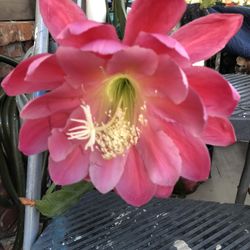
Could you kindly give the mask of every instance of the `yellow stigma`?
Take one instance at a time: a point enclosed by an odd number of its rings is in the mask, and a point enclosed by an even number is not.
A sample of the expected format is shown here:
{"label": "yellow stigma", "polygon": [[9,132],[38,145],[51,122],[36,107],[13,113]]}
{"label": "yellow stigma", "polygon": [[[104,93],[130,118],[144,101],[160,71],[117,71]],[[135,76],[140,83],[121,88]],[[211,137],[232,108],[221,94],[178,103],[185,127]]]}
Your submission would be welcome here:
{"label": "yellow stigma", "polygon": [[105,88],[110,108],[105,113],[105,117],[106,123],[98,124],[92,116],[90,108],[88,105],[80,105],[83,111],[86,119],[70,119],[81,124],[82,125],[69,129],[67,135],[69,140],[77,139],[78,140],[86,140],[85,149],[86,151],[89,147],[92,151],[95,149],[100,151],[104,159],[111,159],[119,155],[124,155],[125,153],[131,146],[136,144],[141,133],[140,126],[147,126],[147,121],[144,117],[144,113],[146,109],[146,104],[139,108],[140,113],[136,114],[137,120],[134,119],[135,114],[136,92],[130,80],[123,75],[119,75],[109,79],[106,83],[106,88]]}

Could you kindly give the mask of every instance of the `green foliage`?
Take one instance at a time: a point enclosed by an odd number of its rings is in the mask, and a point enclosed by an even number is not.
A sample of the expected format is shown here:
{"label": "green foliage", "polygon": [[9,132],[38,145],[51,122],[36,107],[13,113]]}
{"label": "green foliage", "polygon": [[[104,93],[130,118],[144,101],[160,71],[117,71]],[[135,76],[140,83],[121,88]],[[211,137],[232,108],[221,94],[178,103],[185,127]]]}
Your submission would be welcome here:
{"label": "green foliage", "polygon": [[125,29],[127,15],[126,10],[126,6],[124,0],[113,0],[113,4],[114,18],[114,24],[117,30],[119,35],[120,35],[120,38],[123,38]]}
{"label": "green foliage", "polygon": [[59,190],[52,192],[55,186],[52,186],[42,198],[41,200],[36,200],[36,207],[39,211],[42,214],[48,217],[54,217],[62,214],[68,209],[79,201],[83,194],[91,190],[92,189],[92,185],[90,183],[86,182],[80,182],[70,185],[64,186]]}
{"label": "green foliage", "polygon": [[208,8],[214,5],[215,5],[216,1],[217,0],[202,0],[201,3],[201,8]]}

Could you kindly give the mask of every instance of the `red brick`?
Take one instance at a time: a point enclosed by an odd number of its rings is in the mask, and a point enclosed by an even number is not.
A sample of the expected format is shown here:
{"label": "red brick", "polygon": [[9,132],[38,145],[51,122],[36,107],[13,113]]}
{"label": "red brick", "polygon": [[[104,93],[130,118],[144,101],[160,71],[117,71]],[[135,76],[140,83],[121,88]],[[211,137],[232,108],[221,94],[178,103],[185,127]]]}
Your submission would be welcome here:
{"label": "red brick", "polygon": [[22,43],[18,42],[20,43],[15,43],[9,44],[5,46],[0,46],[0,54],[8,56],[15,59],[20,57],[23,56],[24,53]]}
{"label": "red brick", "polygon": [[33,39],[34,29],[34,22],[32,21],[20,21],[18,22],[0,22],[0,46],[3,46],[11,43],[18,42],[28,41]]}

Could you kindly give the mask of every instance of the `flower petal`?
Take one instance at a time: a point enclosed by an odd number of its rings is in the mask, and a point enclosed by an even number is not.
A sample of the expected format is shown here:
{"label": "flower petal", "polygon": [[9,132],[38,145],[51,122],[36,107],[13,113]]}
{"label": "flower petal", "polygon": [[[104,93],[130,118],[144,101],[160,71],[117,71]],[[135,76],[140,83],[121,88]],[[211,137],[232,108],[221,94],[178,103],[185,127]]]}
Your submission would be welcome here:
{"label": "flower petal", "polygon": [[39,153],[48,149],[48,138],[51,132],[51,129],[54,128],[64,127],[65,124],[68,117],[68,113],[58,113],[56,114],[55,114],[51,117],[47,117],[40,119],[32,120],[28,120],[22,125],[19,136],[19,143],[18,147],[24,154],[29,155]]}
{"label": "flower petal", "polygon": [[68,155],[68,154],[72,152],[74,148],[74,146],[71,141],[67,138],[66,134],[60,129],[53,129],[51,133],[51,135],[48,139],[48,147],[50,154],[51,159],[53,159],[53,161],[58,162],[64,160]]}
{"label": "flower petal", "polygon": [[120,179],[123,173],[126,160],[126,156],[122,156],[114,158],[110,160],[106,160],[102,157],[100,153],[96,151],[95,151],[91,153],[89,174],[91,181],[98,190],[102,193],[106,193],[112,190],[116,186]]}
{"label": "flower petal", "polygon": [[89,52],[84,52],[74,48],[66,47],[59,47],[57,51],[56,55],[60,64],[67,76],[67,80],[70,85],[75,88],[80,88],[81,86],[85,87],[92,82],[98,82],[98,81],[102,82],[103,76],[103,70],[105,62],[102,58],[98,57],[93,53]]}
{"label": "flower petal", "polygon": [[182,163],[181,176],[189,180],[196,181],[202,181],[207,179],[210,171],[210,158],[209,153],[205,144],[200,138],[196,137],[186,130],[175,124],[171,123],[165,123],[162,125],[166,134],[172,139],[174,143],[178,148],[182,159]]}
{"label": "flower petal", "polygon": [[39,58],[31,63],[28,68],[27,73],[25,77],[25,81],[32,82],[49,82],[51,85],[53,82],[57,82],[62,83],[64,80],[64,73],[58,64],[56,57],[53,53],[52,55],[49,55]]}
{"label": "flower petal", "polygon": [[167,2],[164,0],[157,0],[157,2],[150,0],[144,1],[146,0],[136,0],[133,4],[131,10],[128,15],[125,32],[124,39],[125,44],[132,45],[134,42],[140,31],[151,33],[158,33],[165,34],[169,32],[177,23],[183,14],[186,8],[185,1],[181,0],[172,0]]}
{"label": "flower petal", "polygon": [[146,168],[150,178],[153,183],[163,186],[172,186],[176,183],[180,176],[181,170],[181,159],[178,148],[175,145],[171,138],[170,138],[162,131],[154,131],[148,126],[142,130],[143,132],[140,138],[139,143],[138,149],[141,154],[142,159]]}
{"label": "flower petal", "polygon": [[204,67],[192,67],[184,69],[188,79],[189,83],[192,88],[201,98],[206,107],[207,110],[210,115],[221,116],[230,116],[234,110],[238,103],[240,97],[236,90],[217,72],[211,69]]}
{"label": "flower petal", "polygon": [[89,51],[102,55],[111,55],[121,50],[126,48],[128,46],[126,46],[119,41],[113,40],[103,39],[99,39],[92,42],[90,42],[80,48],[83,51]]}
{"label": "flower petal", "polygon": [[135,44],[145,48],[149,48],[153,50],[158,54],[166,54],[170,56],[170,58],[178,64],[183,65],[189,64],[189,57],[186,51],[182,45],[176,40],[171,37],[166,35],[150,33],[140,32],[135,42]]}
{"label": "flower petal", "polygon": [[152,75],[155,71],[158,65],[158,58],[157,56],[152,50],[148,49],[141,48],[137,46],[135,46],[123,50],[116,53],[113,56],[109,61],[107,67],[107,71],[109,74],[124,73],[141,74],[148,75]]}
{"label": "flower petal", "polygon": [[170,187],[163,186],[159,186],[158,184],[156,191],[155,196],[159,198],[166,198],[170,197],[173,191],[174,187],[175,186],[168,186]]}
{"label": "flower petal", "polygon": [[86,20],[86,18],[83,11],[71,0],[39,0],[40,11],[42,15],[44,21],[49,30],[53,37],[57,40],[57,37],[64,28],[68,25],[72,23]]}
{"label": "flower petal", "polygon": [[[61,161],[65,159],[68,155],[70,153],[74,150],[74,148],[80,145],[81,145],[84,149],[86,144],[87,140],[69,139],[70,135],[69,137],[68,133],[73,131],[70,130],[83,124],[80,123],[75,121],[76,119],[79,120],[86,120],[86,117],[81,106],[77,108],[68,115],[67,120],[64,127],[59,129],[53,129],[51,135],[48,140],[48,147],[50,152],[50,156],[53,160],[54,161]],[[60,145],[60,147],[57,146]]]}
{"label": "flower petal", "polygon": [[233,126],[227,118],[219,117],[215,117],[209,116],[208,119],[207,123],[202,134],[202,138],[206,144],[209,144],[219,146],[227,146],[232,144],[236,142],[236,138]]}
{"label": "flower petal", "polygon": [[[83,22],[78,22],[67,25],[57,38],[58,43],[63,46],[68,46],[77,48],[81,48],[86,45],[90,43],[94,42],[98,40],[108,40],[113,41],[120,42],[115,29],[114,26],[107,24],[102,24],[92,21],[87,20]],[[105,50],[103,50],[104,54],[106,54]]]}
{"label": "flower petal", "polygon": [[81,103],[79,95],[82,93],[73,89],[69,86],[65,84],[64,85],[46,94],[28,102],[25,106],[21,112],[20,116],[24,119],[35,119],[47,116],[55,113],[59,111],[64,111],[71,110],[79,106]]}
{"label": "flower petal", "polygon": [[206,119],[207,119],[207,115],[199,96],[190,89],[187,98],[183,102],[178,105],[166,98],[152,97],[148,98],[147,104],[149,112],[151,112],[155,114],[168,121],[176,122],[187,129],[192,133],[199,135],[202,131],[205,125]]}
{"label": "flower petal", "polygon": [[124,172],[119,182],[116,186],[116,190],[119,195],[129,204],[135,206],[139,206],[143,205],[148,202],[152,198],[154,194],[156,189],[156,185],[151,182],[148,176],[147,172],[141,159],[135,147],[130,148],[125,167]]}
{"label": "flower petal", "polygon": [[240,28],[242,24],[243,19],[241,15],[235,14],[210,14],[210,15],[203,17],[197,19],[180,28],[177,32],[172,35],[172,37],[179,41],[183,45],[187,52],[192,62],[196,62],[202,60],[206,60],[224,47],[227,43],[236,33]]}
{"label": "flower petal", "polygon": [[187,97],[188,91],[188,82],[185,74],[179,66],[175,63],[167,56],[159,56],[159,64],[157,69],[152,77],[147,77],[141,81],[143,85],[142,87],[144,91],[148,92],[147,95],[157,96],[159,95],[165,97],[167,97],[177,104],[182,102]]}
{"label": "flower petal", "polygon": [[42,79],[46,81],[40,81],[40,80],[33,82],[29,82],[25,80],[29,66],[37,60],[39,61],[44,60],[46,61],[52,55],[46,54],[41,54],[29,58],[25,60],[21,63],[14,69],[13,69],[7,77],[3,80],[2,85],[3,88],[7,94],[12,96],[21,94],[26,93],[32,93],[36,91],[45,90],[49,90],[54,88],[60,85],[62,83],[45,80],[47,78],[48,80],[48,75],[46,74]]}
{"label": "flower petal", "polygon": [[80,146],[76,148],[67,156],[67,158],[66,159],[62,161],[56,162],[49,158],[49,173],[51,178],[55,184],[62,185],[67,185],[78,182],[84,179],[88,174],[89,160],[89,156],[88,152],[84,151]]}

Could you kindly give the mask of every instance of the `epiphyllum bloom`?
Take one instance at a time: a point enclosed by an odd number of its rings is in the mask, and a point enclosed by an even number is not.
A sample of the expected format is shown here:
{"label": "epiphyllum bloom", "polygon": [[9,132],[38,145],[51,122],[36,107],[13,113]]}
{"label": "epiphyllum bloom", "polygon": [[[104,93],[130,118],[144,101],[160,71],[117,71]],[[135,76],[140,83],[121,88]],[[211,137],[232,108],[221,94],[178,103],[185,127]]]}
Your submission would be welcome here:
{"label": "epiphyllum bloom", "polygon": [[35,56],[24,61],[5,78],[2,86],[9,95],[16,95],[41,90],[49,90],[46,94],[29,102],[20,113],[25,122],[21,128],[19,149],[27,155],[38,153],[48,149],[50,153],[49,170],[51,177],[56,184],[66,185],[85,179],[90,180],[100,192],[105,193],[113,189],[128,203],[139,206],[149,201],[153,196],[168,197],[180,176],[193,181],[206,180],[210,166],[209,154],[204,144],[227,145],[235,141],[234,131],[228,119],[240,99],[237,93],[217,72],[207,68],[191,66],[194,62],[206,59],[224,47],[227,42],[238,30],[242,22],[242,16],[230,14],[213,14],[196,20],[181,28],[170,36],[168,35],[182,15],[186,6],[184,0],[136,0],[128,16],[124,40],[119,40],[112,26],[87,20],[82,11],[71,0],[40,0],[40,7],[45,22],[53,36],[60,46],[55,54],[44,54]]}

